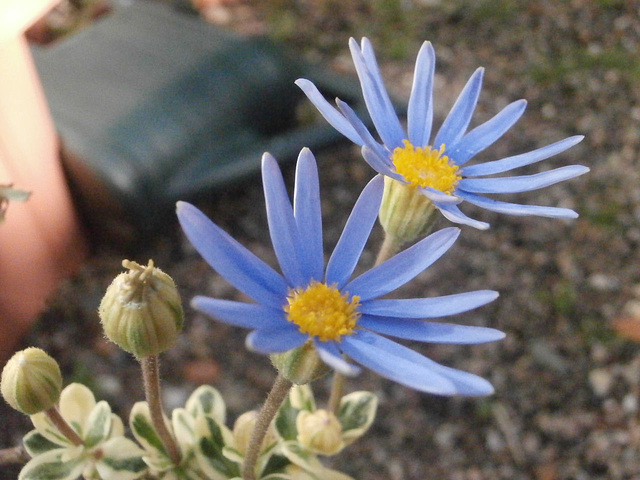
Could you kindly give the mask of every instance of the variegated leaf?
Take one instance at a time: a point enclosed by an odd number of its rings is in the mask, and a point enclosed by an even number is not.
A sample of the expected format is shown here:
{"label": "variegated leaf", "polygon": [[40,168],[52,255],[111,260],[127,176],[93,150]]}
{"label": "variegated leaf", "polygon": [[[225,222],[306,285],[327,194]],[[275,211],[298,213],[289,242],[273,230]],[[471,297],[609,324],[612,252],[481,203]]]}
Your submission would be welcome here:
{"label": "variegated leaf", "polygon": [[56,444],[61,447],[68,447],[73,445],[52,423],[44,412],[41,412],[30,416],[30,418],[37,432],[39,433],[51,442]]}
{"label": "variegated leaf", "polygon": [[31,457],[35,457],[36,456],[57,448],[60,448],[60,445],[52,442],[36,430],[32,430],[23,437],[23,443],[26,450]]}
{"label": "variegated leaf", "polygon": [[298,409],[294,408],[289,397],[287,397],[281,406],[275,418],[274,422],[275,430],[278,436],[285,441],[294,440],[297,438],[297,432],[296,421],[298,413]]}
{"label": "variegated leaf", "polygon": [[316,405],[312,390],[309,384],[303,385],[294,385],[291,389],[289,396],[291,404],[295,409],[302,410],[314,411],[316,409]]}
{"label": "variegated leaf", "polygon": [[96,404],[95,398],[90,389],[83,385],[78,383],[72,383],[62,390],[59,402],[60,413],[63,417],[83,439],[85,432],[85,423]]}
{"label": "variegated leaf", "polygon": [[234,462],[225,457],[222,452],[227,443],[231,443],[233,438],[231,432],[224,425],[219,423],[212,417],[200,415],[196,418],[195,431],[197,440],[195,452],[198,463],[202,471],[213,480],[226,480],[229,478],[240,475],[240,466]]}
{"label": "variegated leaf", "polygon": [[129,424],[133,434],[142,447],[147,451],[156,456],[168,457],[168,456],[162,441],[154,428],[151,418],[147,402],[137,402],[132,408],[129,419]]}
{"label": "variegated leaf", "polygon": [[297,465],[306,471],[312,471],[321,470],[324,468],[317,458],[317,456],[305,449],[296,441],[285,441],[280,444],[282,454],[288,458],[293,464]]}
{"label": "variegated leaf", "polygon": [[187,401],[186,405],[186,409],[193,418],[197,417],[199,411],[207,416],[213,417],[221,424],[226,424],[226,407],[223,398],[215,388],[207,385],[202,385],[193,392]]}
{"label": "variegated leaf", "polygon": [[365,391],[357,391],[349,394],[343,397],[341,401],[338,413],[338,417],[343,429],[342,437],[345,444],[351,443],[364,434],[373,422],[377,411],[378,399],[373,393]]}
{"label": "variegated leaf", "polygon": [[86,459],[82,456],[63,461],[62,457],[66,449],[62,448],[53,450],[37,456],[33,458],[24,466],[19,475],[18,480],[75,480],[81,475],[86,463]]}
{"label": "variegated leaf", "polygon": [[182,456],[185,456],[193,450],[195,442],[195,420],[184,408],[175,408],[172,413],[172,421],[173,431]]}
{"label": "variegated leaf", "polygon": [[97,470],[103,480],[133,480],[141,477],[147,472],[147,466],[142,459],[144,452],[140,447],[131,440],[123,437],[117,437],[106,441],[100,447],[104,455],[96,465]]}
{"label": "variegated leaf", "polygon": [[99,401],[92,410],[85,423],[85,430],[83,438],[85,447],[91,448],[106,440],[111,430],[111,425],[112,415],[110,407],[106,401]]}

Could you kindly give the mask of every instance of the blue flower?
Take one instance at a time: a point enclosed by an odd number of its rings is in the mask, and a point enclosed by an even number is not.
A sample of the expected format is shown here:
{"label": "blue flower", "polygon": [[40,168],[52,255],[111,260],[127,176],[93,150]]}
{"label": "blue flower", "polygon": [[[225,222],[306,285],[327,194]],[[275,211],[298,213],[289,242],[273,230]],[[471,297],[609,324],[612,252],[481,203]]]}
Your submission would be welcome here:
{"label": "blue flower", "polygon": [[435,65],[435,52],[429,41],[424,43],[417,57],[413,85],[409,101],[406,134],[400,123],[385,88],[370,41],[364,37],[360,47],[352,37],[349,45],[369,113],[382,143],[377,142],[351,108],[336,98],[338,109],[331,106],[314,85],[306,79],[298,79],[296,83],[331,125],[353,142],[361,146],[364,159],[378,172],[399,182],[415,186],[424,195],[451,221],[483,229],[488,228],[489,224],[469,218],[456,205],[464,201],[492,211],[514,215],[535,215],[549,217],[574,218],[578,215],[570,209],[508,203],[485,197],[484,194],[516,193],[539,189],[586,173],[590,169],[580,165],[567,166],[532,175],[483,178],[478,177],[502,173],[543,160],[564,151],[582,140],[583,136],[573,136],[544,147],[525,153],[498,160],[465,166],[475,155],[491,145],[513,126],[524,112],[526,100],[518,100],[508,105],[490,120],[466,133],[481,90],[483,68],[478,68],[470,78],[432,142],[430,143],[433,113],[433,81]]}
{"label": "blue flower", "polygon": [[474,375],[443,366],[383,336],[426,342],[460,344],[483,343],[503,338],[503,332],[488,328],[456,325],[422,320],[460,313],[488,303],[498,297],[496,292],[484,290],[432,298],[406,299],[384,299],[380,298],[414,278],[448,250],[459,234],[459,229],[451,227],[438,231],[380,265],[353,279],[351,277],[375,221],[381,201],[383,178],[378,175],[366,186],[355,205],[342,234],[325,268],[324,262],[318,174],[314,157],[308,149],[303,149],[298,158],[293,206],[290,202],[280,170],[275,159],[269,153],[263,156],[262,171],[270,236],[282,273],[278,273],[250,252],[212,222],[201,211],[189,204],[179,201],[177,211],[182,228],[191,242],[208,263],[225,279],[256,303],[248,303],[198,296],[191,301],[194,308],[226,323],[251,329],[246,342],[249,349],[266,354],[285,352],[310,342],[327,365],[347,375],[357,374],[361,369],[343,359],[343,354],[387,378],[421,391],[445,395],[484,395],[494,391],[487,381]]}

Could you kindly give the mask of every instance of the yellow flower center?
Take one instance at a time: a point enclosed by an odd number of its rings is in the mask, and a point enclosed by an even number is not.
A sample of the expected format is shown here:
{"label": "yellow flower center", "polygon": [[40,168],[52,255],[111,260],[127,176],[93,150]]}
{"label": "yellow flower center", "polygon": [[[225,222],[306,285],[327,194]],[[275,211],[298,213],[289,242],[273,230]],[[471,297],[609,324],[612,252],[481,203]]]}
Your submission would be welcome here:
{"label": "yellow flower center", "polygon": [[287,298],[288,304],[283,307],[287,315],[287,319],[297,325],[301,333],[317,336],[321,341],[338,340],[341,336],[352,334],[360,314],[357,310],[359,304],[360,297],[356,296],[349,298],[348,292],[343,294],[334,286],[329,286],[323,283],[313,281],[306,289],[291,289]]}
{"label": "yellow flower center", "polygon": [[438,151],[430,147],[415,147],[407,140],[403,140],[404,146],[396,148],[392,155],[392,161],[396,168],[397,173],[403,176],[405,180],[415,187],[431,187],[447,194],[452,194],[458,182],[462,177],[458,175],[459,167],[452,163],[447,155],[442,155],[445,148],[444,143]]}

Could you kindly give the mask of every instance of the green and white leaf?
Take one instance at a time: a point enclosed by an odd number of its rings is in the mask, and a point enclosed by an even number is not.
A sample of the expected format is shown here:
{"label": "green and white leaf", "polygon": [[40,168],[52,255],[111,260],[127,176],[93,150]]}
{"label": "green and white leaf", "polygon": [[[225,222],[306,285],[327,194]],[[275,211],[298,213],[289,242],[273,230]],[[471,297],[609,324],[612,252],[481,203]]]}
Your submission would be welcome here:
{"label": "green and white leaf", "polygon": [[[147,452],[153,456],[161,456],[169,458],[161,439],[154,428],[147,402],[137,402],[133,407],[130,413],[129,424],[133,434],[136,439],[144,449]],[[165,422],[168,423],[165,418]]]}
{"label": "green and white leaf", "polygon": [[197,417],[199,413],[215,418],[221,424],[226,424],[226,406],[223,398],[219,392],[214,388],[208,385],[202,385],[193,392],[187,401],[186,405],[186,409],[193,418]]}
{"label": "green and white leaf", "polygon": [[142,459],[144,452],[140,447],[131,440],[124,437],[117,437],[108,440],[100,446],[104,456],[96,463],[96,468],[102,480],[133,480],[142,477],[147,471],[147,466]]}
{"label": "green and white leaf", "polygon": [[274,420],[275,431],[280,438],[286,441],[297,439],[297,433],[296,421],[298,413],[298,409],[294,408],[289,397],[287,397],[281,406]]}
{"label": "green and white leaf", "polygon": [[32,457],[36,456],[57,448],[61,448],[59,444],[52,442],[36,430],[32,430],[23,437],[23,444],[28,454]]}
{"label": "green and white leaf", "polygon": [[198,463],[202,471],[213,480],[225,480],[240,475],[240,465],[230,460],[222,454],[224,447],[228,444],[233,444],[233,438],[232,434],[227,427],[217,421],[212,417],[200,415],[196,419],[195,425],[196,445],[195,451]]}
{"label": "green and white leaf", "polygon": [[62,417],[71,425],[81,438],[85,438],[85,424],[89,416],[96,405],[95,397],[89,388],[79,383],[72,383],[62,390],[59,402],[59,407]]}
{"label": "green and white leaf", "polygon": [[111,418],[111,428],[107,438],[111,438],[123,436],[125,433],[123,421],[121,419],[118,415],[112,413]]}
{"label": "green and white leaf", "polygon": [[107,440],[111,427],[112,414],[110,407],[106,401],[99,401],[92,410],[85,423],[85,432],[83,437],[85,448],[91,448]]}
{"label": "green and white leaf", "polygon": [[364,434],[371,425],[375,417],[377,411],[378,399],[373,393],[365,391],[359,391],[348,394],[342,398],[338,412],[338,419],[342,426],[342,438],[346,445],[351,443]]}
{"label": "green and white leaf", "polygon": [[175,408],[172,413],[172,421],[173,431],[182,456],[183,457],[193,451],[195,443],[195,419],[183,408]]}
{"label": "green and white leaf", "polygon": [[29,416],[37,432],[39,433],[48,440],[56,444],[61,447],[69,447],[73,445],[53,424],[49,419],[44,412],[42,412]]}
{"label": "green and white leaf", "polygon": [[82,456],[66,460],[62,460],[63,454],[68,449],[62,448],[44,453],[33,458],[23,467],[19,475],[18,480],[76,480],[82,473],[86,463],[86,459]]}
{"label": "green and white leaf", "polygon": [[303,385],[294,385],[291,389],[289,396],[292,407],[298,410],[304,410],[313,411],[316,409],[316,405],[313,393],[311,388],[309,384]]}
{"label": "green and white leaf", "polygon": [[261,478],[261,480],[293,480],[295,479],[291,476],[283,473],[274,473]]}
{"label": "green and white leaf", "polygon": [[285,441],[280,444],[280,450],[283,455],[294,464],[306,471],[315,471],[324,469],[324,468],[318,459],[316,455],[303,448],[297,441]]}

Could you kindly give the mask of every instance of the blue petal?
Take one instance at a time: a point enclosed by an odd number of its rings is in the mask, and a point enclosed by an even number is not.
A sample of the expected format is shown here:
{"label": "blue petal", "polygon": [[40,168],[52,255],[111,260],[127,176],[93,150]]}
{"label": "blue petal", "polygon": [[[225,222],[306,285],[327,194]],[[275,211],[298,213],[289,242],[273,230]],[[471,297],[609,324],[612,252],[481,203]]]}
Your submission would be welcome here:
{"label": "blue petal", "polygon": [[408,107],[408,130],[409,140],[414,146],[423,147],[427,145],[430,139],[433,116],[433,104],[432,100],[433,92],[433,82],[435,67],[435,52],[430,42],[424,42],[418,54],[415,67],[413,84]]}
{"label": "blue petal", "polygon": [[[406,353],[401,350],[390,352],[386,342],[390,341],[370,332],[360,330],[352,336],[343,337],[340,347],[344,352],[356,361],[386,378],[411,388],[424,392],[441,395],[455,395],[457,392],[454,384],[444,376],[407,359]],[[399,348],[411,351],[405,347],[396,344]]]}
{"label": "blue petal", "polygon": [[346,376],[352,377],[359,374],[361,370],[358,366],[351,364],[344,360],[338,348],[334,342],[322,342],[316,339],[314,342],[319,356],[326,364],[338,372]]}
{"label": "blue petal", "polygon": [[358,310],[364,314],[405,318],[436,318],[468,311],[486,304],[498,298],[498,292],[487,290],[476,291],[430,298],[406,299],[378,299],[362,303]]}
{"label": "blue petal", "polygon": [[470,177],[502,173],[520,167],[535,163],[560,153],[568,149],[581,141],[585,136],[578,135],[561,140],[552,144],[532,151],[498,160],[465,167],[460,171],[464,177]]}
{"label": "blue petal", "polygon": [[297,164],[294,197],[294,215],[300,240],[304,238],[300,243],[301,268],[305,275],[305,283],[310,283],[311,279],[322,282],[324,265],[321,208],[317,166],[314,156],[308,148],[303,148],[300,153]]}
{"label": "blue petal", "polygon": [[[350,106],[337,98],[336,102],[338,107],[345,117],[351,124],[361,137],[364,143],[364,147],[370,149],[376,156],[378,161],[382,161],[386,166],[386,170],[391,170],[393,166],[390,155],[386,149],[377,142]],[[374,164],[370,163],[370,165],[380,173],[386,174],[385,170],[378,170]]]}
{"label": "blue petal", "polygon": [[371,332],[359,331],[356,335],[344,338],[341,345],[343,351],[359,362],[386,377],[410,387],[425,392],[443,395],[487,395],[493,393],[493,388],[489,382],[475,375],[441,365],[406,347]]}
{"label": "blue petal", "polygon": [[440,323],[411,319],[404,319],[368,316],[360,317],[358,322],[359,326],[379,333],[409,340],[434,343],[455,344],[477,344],[500,340],[506,336],[503,332],[490,328]]}
{"label": "blue petal", "polygon": [[306,284],[306,279],[301,270],[301,262],[299,251],[300,241],[292,209],[282,175],[275,158],[266,152],[262,159],[262,172],[268,222],[270,234],[274,250],[278,259],[281,269],[291,286],[298,287]]}
{"label": "blue petal", "polygon": [[306,79],[299,79],[294,82],[305,94],[331,126],[354,143],[358,145],[363,145],[363,141],[351,125],[338,110],[329,103],[318,90],[313,83]]}
{"label": "blue petal", "polygon": [[366,38],[362,38],[362,50],[354,39],[350,38],[349,44],[354,64],[360,80],[363,96],[372,120],[380,137],[387,147],[391,149],[401,146],[405,136],[397,116],[385,88],[370,42]]}
{"label": "blue petal", "polygon": [[422,188],[419,188],[420,192],[430,200],[435,203],[458,204],[462,202],[462,200],[456,196],[447,194],[437,190],[431,187],[426,187]]}
{"label": "blue petal", "polygon": [[388,176],[403,183],[407,183],[403,176],[395,172],[391,162],[389,156],[382,157],[380,151],[372,150],[366,146],[362,146],[361,152],[364,159],[375,171],[383,175]]}
{"label": "blue petal", "polygon": [[554,207],[530,205],[525,205],[503,202],[470,193],[460,192],[460,196],[470,203],[474,204],[480,207],[491,211],[518,216],[538,216],[554,218],[577,218],[578,214],[571,209]]}
{"label": "blue petal", "polygon": [[386,294],[405,284],[419,274],[444,254],[454,243],[460,232],[459,228],[449,227],[432,234],[386,261],[361,275],[345,286],[342,290],[349,292],[351,296],[359,295],[361,303]]}
{"label": "blue petal", "polygon": [[207,262],[223,277],[231,284],[257,302],[263,304],[279,308],[282,302],[282,296],[287,294],[287,286],[283,278],[267,265],[212,222],[200,211],[195,207],[185,202],[177,202],[177,215],[183,230],[193,245]]}
{"label": "blue petal", "polygon": [[256,329],[268,327],[275,327],[286,322],[285,314],[282,308],[276,308],[268,307],[263,305],[246,303],[220,299],[201,296],[196,296],[191,300],[191,305],[194,309],[211,316],[220,321],[233,325],[246,328]]}
{"label": "blue petal", "polygon": [[527,101],[523,100],[519,100],[510,104],[490,120],[475,128],[454,145],[448,145],[443,155],[448,155],[453,162],[459,166],[464,164],[475,155],[492,144],[511,128],[519,119],[525,110]]}
{"label": "blue petal", "polygon": [[305,343],[309,338],[309,336],[301,333],[296,325],[292,324],[288,324],[278,328],[266,328],[252,331],[246,338],[246,347],[251,350],[262,354],[280,353],[288,351],[298,347]]}
{"label": "blue petal", "polygon": [[326,282],[330,285],[335,284],[339,290],[351,277],[377,217],[381,203],[384,181],[382,176],[376,176],[369,183],[362,192],[355,205],[344,228],[341,236],[328,262],[326,272]]}
{"label": "blue petal", "polygon": [[432,145],[438,150],[443,143],[446,146],[455,144],[462,138],[470,122],[480,93],[484,68],[478,68],[470,78],[455,103],[441,127]]}
{"label": "blue petal", "polygon": [[[489,224],[487,223],[472,219],[461,212],[457,205],[436,203],[436,206],[447,219],[455,223],[467,225],[481,230],[485,230],[489,228]],[[456,196],[464,197],[456,191]]]}
{"label": "blue petal", "polygon": [[590,168],[579,165],[571,165],[539,173],[530,175],[493,178],[482,178],[462,179],[458,184],[457,190],[475,193],[516,193],[534,190],[549,186],[581,175],[588,172]]}

